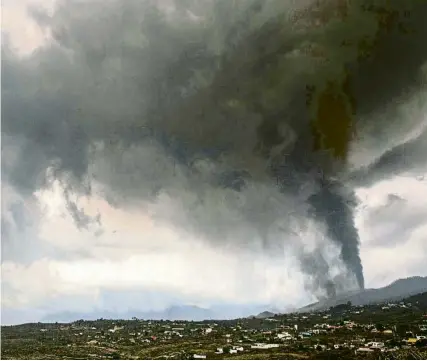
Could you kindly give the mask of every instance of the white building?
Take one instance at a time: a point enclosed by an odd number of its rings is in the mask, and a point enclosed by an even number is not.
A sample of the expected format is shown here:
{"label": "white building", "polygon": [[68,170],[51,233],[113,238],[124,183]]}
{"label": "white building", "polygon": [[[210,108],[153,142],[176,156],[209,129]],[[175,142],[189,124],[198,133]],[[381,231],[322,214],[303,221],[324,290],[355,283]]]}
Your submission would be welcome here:
{"label": "white building", "polygon": [[277,338],[283,340],[292,340],[293,338],[293,337],[290,333],[286,332],[282,332],[282,333],[277,334]]}
{"label": "white building", "polygon": [[240,351],[240,352],[245,350],[244,349],[242,346],[232,346],[233,350]]}
{"label": "white building", "polygon": [[223,352],[223,348],[217,348],[216,352],[214,353],[218,354],[222,354]]}
{"label": "white building", "polygon": [[380,349],[384,347],[384,343],[382,342],[377,342],[371,341],[373,342],[370,342],[364,345],[367,347],[373,349]]}
{"label": "white building", "polygon": [[355,351],[361,353],[367,353],[372,352],[374,351],[370,348],[362,347],[360,348],[359,348]]}
{"label": "white building", "polygon": [[193,357],[195,359],[206,359],[206,355],[202,355],[194,354]]}
{"label": "white building", "polygon": [[254,349],[264,349],[277,348],[281,346],[278,344],[270,344],[256,343],[255,345],[251,345],[251,348]]}

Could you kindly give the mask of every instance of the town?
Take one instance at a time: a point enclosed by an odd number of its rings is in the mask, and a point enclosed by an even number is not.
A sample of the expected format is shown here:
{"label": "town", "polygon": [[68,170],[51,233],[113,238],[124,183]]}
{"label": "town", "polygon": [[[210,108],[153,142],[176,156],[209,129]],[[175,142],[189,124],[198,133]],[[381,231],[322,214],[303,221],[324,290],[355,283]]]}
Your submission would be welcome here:
{"label": "town", "polygon": [[303,313],[277,314],[266,312],[256,316],[241,319],[220,321],[208,320],[201,322],[158,320],[103,320],[89,321],[79,320],[68,324],[54,323],[35,323],[16,326],[2,326],[1,331],[2,348],[1,357],[5,359],[391,359],[427,359],[427,292],[400,301],[361,306],[354,306],[349,303],[335,306],[323,311]]}

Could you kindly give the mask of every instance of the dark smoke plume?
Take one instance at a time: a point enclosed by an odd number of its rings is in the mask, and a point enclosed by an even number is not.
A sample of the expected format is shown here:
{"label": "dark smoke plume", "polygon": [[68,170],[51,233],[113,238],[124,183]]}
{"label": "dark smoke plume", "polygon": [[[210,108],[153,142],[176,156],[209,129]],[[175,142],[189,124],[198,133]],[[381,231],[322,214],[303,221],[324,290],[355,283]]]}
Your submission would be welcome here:
{"label": "dark smoke plume", "polygon": [[[60,1],[52,16],[34,10],[33,15],[40,25],[50,30],[53,40],[26,58],[19,58],[6,43],[2,48],[2,135],[20,146],[12,161],[2,152],[3,179],[23,193],[31,195],[38,189],[50,187],[56,179],[76,193],[89,194],[96,189],[115,207],[133,207],[143,201],[152,215],[189,231],[215,245],[229,244],[272,252],[283,250],[297,254],[312,291],[330,296],[354,286],[364,288],[363,270],[359,253],[359,237],[354,222],[356,202],[353,186],[392,176],[396,169],[383,163],[397,161],[405,142],[416,152],[425,148],[424,144],[407,136],[422,123],[420,116],[425,108],[425,63],[427,59],[427,2],[412,0],[391,2],[378,0],[272,1],[245,0],[231,1],[111,1]],[[294,236],[312,222],[316,224],[327,241],[317,239],[314,251],[307,250],[303,239],[296,241]],[[74,203],[68,202],[69,210],[82,229],[92,222]],[[331,243],[339,251],[339,260],[333,260],[323,252]],[[365,148],[371,150],[362,163],[353,161]],[[408,115],[403,105],[415,100],[416,105]],[[331,274],[336,262],[342,269],[341,276]]]}
{"label": "dark smoke plume", "polygon": [[337,243],[341,251],[341,256],[345,264],[349,266],[349,271],[356,275],[357,282],[360,288],[364,287],[363,271],[358,248],[359,243],[357,230],[354,223],[354,218],[353,211],[356,201],[353,192],[346,194],[343,185],[329,180],[321,181],[318,192],[314,193],[309,199],[310,204],[314,206],[314,214],[315,218],[327,224],[327,233],[333,242]]}

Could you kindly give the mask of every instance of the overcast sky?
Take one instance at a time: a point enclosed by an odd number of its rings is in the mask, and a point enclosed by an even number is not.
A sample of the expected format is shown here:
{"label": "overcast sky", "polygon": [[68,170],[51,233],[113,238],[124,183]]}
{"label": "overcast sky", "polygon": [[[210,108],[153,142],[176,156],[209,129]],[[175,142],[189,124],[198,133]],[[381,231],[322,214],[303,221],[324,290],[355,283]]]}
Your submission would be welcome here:
{"label": "overcast sky", "polygon": [[[64,20],[64,28],[71,27],[75,37],[64,40],[77,54],[67,66],[66,57],[54,47],[39,56],[31,55],[41,47],[48,47],[53,43],[49,22],[42,16],[52,13],[52,0],[2,0],[3,59],[2,72],[2,93],[12,94],[2,102],[18,102],[22,109],[2,121],[2,324],[36,320],[45,314],[64,310],[119,309],[138,308],[144,310],[166,307],[178,302],[206,306],[220,302],[243,304],[270,304],[281,308],[304,305],[316,299],[305,283],[307,276],[302,270],[296,246],[264,251],[257,241],[247,241],[252,232],[251,213],[233,213],[234,196],[201,186],[194,191],[207,195],[204,202],[217,211],[202,212],[199,223],[187,227],[191,213],[184,212],[184,206],[193,193],[191,178],[178,168],[176,178],[172,178],[170,160],[156,145],[146,144],[120,152],[122,169],[110,160],[118,155],[106,152],[96,156],[88,168],[96,176],[91,180],[89,193],[74,185],[73,178],[77,173],[66,170],[59,177],[46,175],[53,170],[48,155],[53,154],[64,163],[69,160],[73,171],[81,166],[58,148],[67,149],[62,137],[54,145],[43,144],[33,148],[35,132],[18,129],[8,124],[21,117],[29,118],[23,123],[41,122],[62,112],[75,91],[86,118],[93,114],[105,120],[104,129],[114,128],[109,118],[125,114],[132,119],[138,111],[131,94],[120,103],[114,103],[115,95],[104,75],[87,82],[90,67],[78,70],[80,59],[76,50],[88,46],[82,38],[94,36],[88,27],[79,34],[73,26],[97,7],[85,11],[58,15],[53,21]],[[427,168],[425,162],[410,162],[423,156],[416,152],[426,150],[425,134],[412,153],[406,154],[407,166],[396,165],[395,172],[392,159],[369,181],[355,183],[354,190],[359,203],[355,208],[355,223],[360,239],[360,256],[367,288],[383,286],[398,278],[420,275],[427,276]],[[287,207],[299,212],[299,199],[280,195],[276,188],[260,178],[242,193],[245,203],[260,205],[264,199],[288,200]],[[350,160],[360,166],[369,154],[371,160],[378,160],[395,146],[406,142],[396,131],[382,147],[369,147],[373,139],[355,147]],[[400,117],[417,118],[404,129],[406,140],[425,130],[426,118],[423,108],[411,98],[405,100],[396,111]],[[317,224],[305,220],[296,240],[284,234],[285,243],[299,242],[309,248],[322,243]],[[242,241],[211,242],[213,231],[200,232],[201,224],[214,218],[219,220],[211,226],[230,229],[224,237],[234,237]],[[325,241],[325,257],[337,267],[330,266],[329,272],[339,274],[340,267],[334,247]],[[99,13],[100,27],[105,27],[106,39],[94,38],[94,43],[109,49],[112,35]],[[144,192],[157,183],[171,192],[160,194],[155,202]],[[265,201],[266,210],[258,211],[268,218],[274,201]],[[107,19],[116,1],[110,0],[103,8]],[[30,16],[28,10],[34,4],[43,6],[47,13],[32,11]],[[213,165],[207,161],[200,163],[203,175],[211,174],[204,169]],[[242,214],[246,217],[228,228],[228,222]],[[76,158],[76,138],[68,138]],[[196,23],[201,15],[194,11],[189,18]],[[108,192],[118,184],[125,190],[119,192]],[[63,104],[58,103],[60,93],[67,97]],[[184,194],[185,198],[175,201],[174,194]],[[125,41],[126,27],[117,41]],[[64,137],[72,137],[72,130],[66,129]],[[212,202],[223,197],[216,209]],[[118,85],[121,92],[127,86],[124,82]],[[101,133],[96,133],[98,144],[102,142]],[[169,1],[163,1],[166,14]],[[135,37],[127,41],[144,41]]]}

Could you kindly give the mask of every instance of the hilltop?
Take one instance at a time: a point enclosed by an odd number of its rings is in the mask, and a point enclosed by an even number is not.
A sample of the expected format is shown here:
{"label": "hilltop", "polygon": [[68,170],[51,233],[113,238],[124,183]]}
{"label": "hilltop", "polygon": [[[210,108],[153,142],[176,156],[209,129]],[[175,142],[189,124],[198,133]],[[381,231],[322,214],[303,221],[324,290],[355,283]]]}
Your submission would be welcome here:
{"label": "hilltop", "polygon": [[320,301],[303,307],[298,310],[301,312],[306,312],[325,309],[341,304],[347,303],[349,302],[354,305],[366,305],[388,301],[399,300],[420,293],[427,292],[427,277],[415,276],[417,277],[412,277],[403,279],[399,279],[384,287],[376,289],[367,289],[337,296],[337,297]]}

